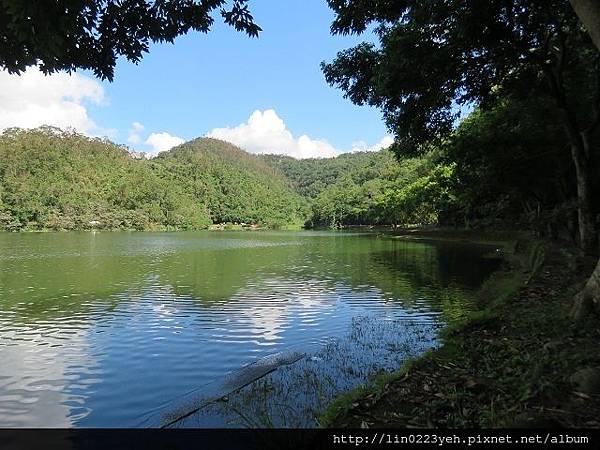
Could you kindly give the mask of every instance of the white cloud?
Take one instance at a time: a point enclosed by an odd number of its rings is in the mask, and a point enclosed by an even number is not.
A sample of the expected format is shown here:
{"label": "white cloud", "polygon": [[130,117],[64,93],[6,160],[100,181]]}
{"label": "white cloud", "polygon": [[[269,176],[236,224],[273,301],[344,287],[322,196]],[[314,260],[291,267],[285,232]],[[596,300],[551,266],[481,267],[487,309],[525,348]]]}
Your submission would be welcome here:
{"label": "white cloud", "polygon": [[[263,111],[257,110],[252,113],[247,122],[234,127],[216,128],[209,132],[206,136],[227,141],[235,144],[247,151],[260,154],[268,153],[288,155],[297,158],[309,158],[334,157],[345,151],[338,149],[325,140],[312,138],[306,135],[295,138],[287,128],[284,122],[273,109]],[[375,151],[389,146],[394,141],[390,136],[386,136],[377,144],[370,147],[364,142],[355,143],[350,151]]]}
{"label": "white cloud", "polygon": [[145,144],[151,146],[153,150],[147,153],[154,155],[158,154],[159,152],[169,150],[174,147],[183,143],[184,143],[184,139],[170,134],[166,132],[159,133],[153,133],[146,139]]}
{"label": "white cloud", "polygon": [[104,130],[98,127],[88,114],[85,104],[89,102],[100,105],[105,103],[105,94],[101,85],[96,81],[88,77],[76,73],[70,74],[61,72],[46,76],[36,68],[30,67],[20,75],[10,74],[6,71],[0,71],[0,131],[10,127],[33,128],[43,125],[50,125],[64,129],[71,128],[88,135],[112,134],[115,130]]}
{"label": "white cloud", "polygon": [[367,142],[361,141],[353,143],[352,147],[351,152],[375,152],[390,147],[394,142],[393,136],[386,135],[377,143],[371,146],[368,146]]}
{"label": "white cloud", "polygon": [[145,129],[145,128],[141,123],[137,122],[133,122],[131,128],[129,129],[127,142],[130,144],[135,145],[140,144],[142,141],[141,134]]}
{"label": "white cloud", "polygon": [[[184,139],[166,132],[154,133],[148,134],[144,125],[137,121],[133,122],[128,132],[128,136],[127,140],[128,144],[136,147],[138,151],[146,154],[146,156],[151,157],[155,156],[160,152],[169,150],[173,147],[183,143]],[[148,148],[139,148],[140,145],[147,147]]]}
{"label": "white cloud", "polygon": [[325,140],[312,139],[305,134],[296,139],[287,128],[284,122],[272,108],[268,110],[253,112],[247,122],[232,128],[216,128],[209,132],[207,136],[231,142],[252,153],[272,153],[289,155],[297,158],[324,157],[336,156],[339,152]]}

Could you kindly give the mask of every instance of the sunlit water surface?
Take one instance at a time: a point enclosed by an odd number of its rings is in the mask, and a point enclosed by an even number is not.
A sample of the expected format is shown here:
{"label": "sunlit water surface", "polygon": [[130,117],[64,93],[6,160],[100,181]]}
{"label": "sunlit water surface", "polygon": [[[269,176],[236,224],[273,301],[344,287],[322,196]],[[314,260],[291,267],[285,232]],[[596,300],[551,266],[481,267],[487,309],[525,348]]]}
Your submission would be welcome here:
{"label": "sunlit water surface", "polygon": [[314,426],[316,413],[337,393],[364,381],[374,372],[396,368],[406,357],[417,355],[436,345],[435,336],[440,326],[470,311],[474,292],[496,263],[483,257],[491,248],[461,244],[406,241],[386,234],[329,232],[202,232],[194,233],[84,233],[0,234],[0,427],[105,427],[160,426],[155,417],[183,412],[178,400],[190,395],[209,398],[216,382],[241,368],[277,352],[296,351],[307,352],[306,358],[282,368],[179,422],[174,426]]}

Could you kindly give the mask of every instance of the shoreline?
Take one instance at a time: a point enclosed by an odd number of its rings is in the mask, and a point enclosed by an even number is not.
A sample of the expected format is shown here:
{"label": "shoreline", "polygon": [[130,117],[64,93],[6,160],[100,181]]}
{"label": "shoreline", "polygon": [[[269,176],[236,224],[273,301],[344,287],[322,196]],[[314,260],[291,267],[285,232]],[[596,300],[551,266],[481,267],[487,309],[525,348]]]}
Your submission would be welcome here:
{"label": "shoreline", "polygon": [[[337,397],[321,414],[318,420],[321,427],[357,428],[386,427],[454,428],[511,427],[600,427],[600,356],[597,351],[600,331],[594,318],[576,324],[568,316],[571,300],[593,268],[593,262],[582,256],[573,248],[555,243],[522,238],[523,234],[517,234],[518,240],[504,240],[503,267],[489,277],[478,292],[478,308],[464,322],[446,327],[441,333],[442,346],[417,358],[407,361],[395,372],[377,375],[368,383]],[[496,244],[503,241],[490,242],[487,236],[473,232],[468,240]],[[436,239],[434,230],[415,233],[417,239]],[[453,240],[464,240],[469,236],[460,232]],[[451,239],[446,229],[437,239]]]}

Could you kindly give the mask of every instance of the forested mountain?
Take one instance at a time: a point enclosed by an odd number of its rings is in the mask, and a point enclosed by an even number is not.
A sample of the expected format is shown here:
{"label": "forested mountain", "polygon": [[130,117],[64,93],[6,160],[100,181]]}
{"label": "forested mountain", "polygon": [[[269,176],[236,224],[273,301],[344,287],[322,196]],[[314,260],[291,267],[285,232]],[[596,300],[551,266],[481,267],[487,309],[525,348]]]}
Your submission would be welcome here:
{"label": "forested mountain", "polygon": [[277,171],[256,158],[225,142],[209,139],[198,139],[151,160],[133,158],[127,149],[105,140],[95,139],[50,128],[42,128],[30,131],[11,129],[0,135],[0,226],[7,230],[34,229],[59,229],[66,230],[95,228],[116,229],[199,229],[218,222],[246,222],[275,227],[304,220],[305,205],[303,200]]}
{"label": "forested mountain", "polygon": [[339,227],[349,225],[386,225],[424,223],[434,223],[437,219],[437,210],[433,203],[447,196],[447,188],[439,182],[448,172],[449,168],[436,167],[434,153],[417,158],[408,158],[398,161],[390,151],[383,150],[378,152],[364,152],[344,154],[335,158],[295,160],[289,157],[273,155],[261,156],[268,162],[281,170],[290,180],[299,193],[311,198],[311,212],[307,222],[307,226]]}
{"label": "forested mountain", "polygon": [[290,184],[278,170],[266,164],[259,158],[223,141],[207,138],[198,138],[161,154],[150,163],[166,171],[175,184],[189,196],[204,204],[209,212],[211,220],[216,223],[227,222],[237,222],[256,223],[275,227],[287,224],[303,222],[306,212],[306,202],[291,188]]}
{"label": "forested mountain", "polygon": [[335,158],[317,159],[319,158],[300,159],[279,155],[260,155],[259,157],[268,164],[279,169],[284,176],[289,179],[296,190],[303,196],[314,198],[324,190],[347,176],[357,177],[362,175],[363,181],[380,176],[387,166],[397,164],[394,156],[389,151],[372,153],[362,152],[342,154]]}

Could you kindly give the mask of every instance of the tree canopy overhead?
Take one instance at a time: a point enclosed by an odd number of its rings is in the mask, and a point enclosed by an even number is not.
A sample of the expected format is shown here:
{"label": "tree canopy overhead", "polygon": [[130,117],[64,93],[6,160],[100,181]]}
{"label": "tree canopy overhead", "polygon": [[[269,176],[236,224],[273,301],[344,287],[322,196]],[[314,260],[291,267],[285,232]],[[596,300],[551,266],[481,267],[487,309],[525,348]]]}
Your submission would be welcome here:
{"label": "tree canopy overhead", "polygon": [[172,42],[175,38],[191,30],[207,33],[214,22],[213,13],[219,12],[225,23],[254,37],[262,30],[254,21],[246,0],[88,0],[58,0],[50,1],[0,0],[0,66],[12,73],[20,73],[29,66],[38,65],[45,74],[61,70],[90,69],[99,78],[112,80],[117,59],[121,55],[136,64],[148,50],[150,42]]}
{"label": "tree canopy overhead", "polygon": [[331,64],[322,64],[327,82],[342,89],[348,98],[357,104],[368,104],[381,108],[387,124],[407,150],[413,150],[421,143],[449,133],[456,118],[455,103],[469,103],[484,104],[491,99],[498,88],[513,85],[518,81],[533,90],[540,85],[540,68],[569,63],[580,56],[574,52],[562,55],[556,46],[558,40],[567,39],[581,43],[589,39],[581,30],[576,16],[568,3],[560,0],[462,1],[450,0],[434,1],[426,0],[406,1],[328,0],[336,15],[331,31],[338,34],[361,33],[374,21],[381,45],[365,43],[341,52]]}

